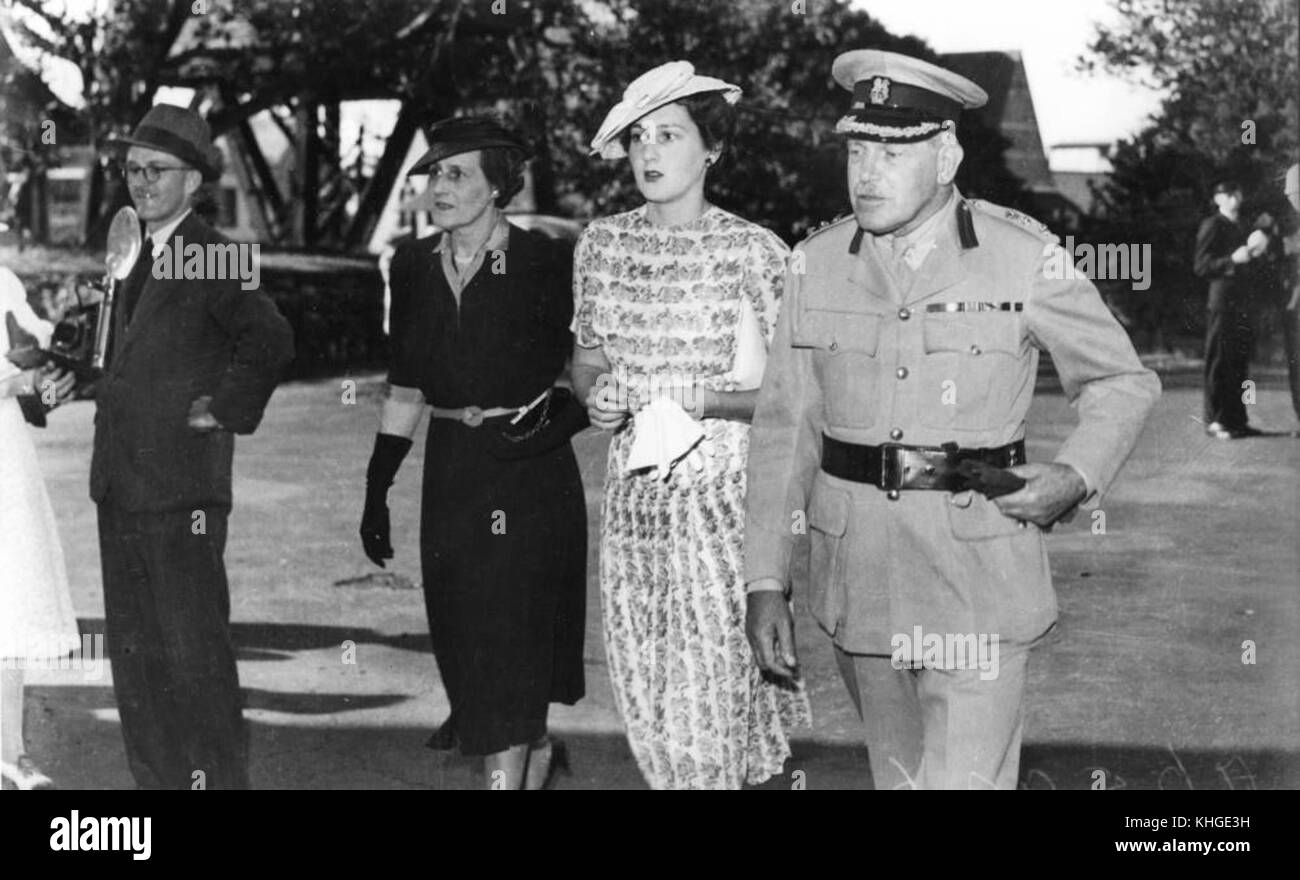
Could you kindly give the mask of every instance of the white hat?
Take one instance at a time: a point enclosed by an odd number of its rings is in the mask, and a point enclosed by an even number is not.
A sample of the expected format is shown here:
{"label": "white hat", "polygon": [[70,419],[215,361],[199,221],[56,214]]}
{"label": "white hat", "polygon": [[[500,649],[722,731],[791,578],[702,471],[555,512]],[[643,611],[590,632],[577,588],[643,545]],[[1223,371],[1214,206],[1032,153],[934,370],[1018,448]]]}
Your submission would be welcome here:
{"label": "white hat", "polygon": [[740,87],[716,78],[696,75],[692,63],[685,61],[672,61],[659,66],[639,76],[625,90],[621,101],[610,110],[590,145],[590,155],[598,154],[605,159],[623,158],[626,154],[618,136],[632,124],[652,111],[691,95],[710,92],[720,92],[728,104],[736,104],[742,93]]}
{"label": "white hat", "polygon": [[841,86],[854,94],[849,113],[839,120],[835,130],[852,138],[903,143],[924,140],[938,133],[948,123],[956,120],[962,110],[979,108],[987,102],[988,94],[974,82],[947,69],[914,57],[881,50],[854,50],[839,55],[833,62],[832,75]]}

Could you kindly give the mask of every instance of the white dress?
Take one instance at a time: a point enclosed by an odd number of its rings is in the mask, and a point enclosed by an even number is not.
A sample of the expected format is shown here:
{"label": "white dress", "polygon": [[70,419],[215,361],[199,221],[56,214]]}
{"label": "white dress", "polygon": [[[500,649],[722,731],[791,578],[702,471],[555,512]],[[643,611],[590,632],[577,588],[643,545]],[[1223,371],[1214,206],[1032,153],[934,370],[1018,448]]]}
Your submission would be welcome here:
{"label": "white dress", "polygon": [[11,346],[6,317],[12,313],[22,328],[37,337],[43,345],[48,344],[52,328],[29,308],[22,283],[11,271],[0,266],[0,659],[49,660],[65,654],[77,643],[78,630],[70,596],[65,566],[54,515],[39,467],[35,447],[11,383],[4,382],[22,372],[3,356]]}

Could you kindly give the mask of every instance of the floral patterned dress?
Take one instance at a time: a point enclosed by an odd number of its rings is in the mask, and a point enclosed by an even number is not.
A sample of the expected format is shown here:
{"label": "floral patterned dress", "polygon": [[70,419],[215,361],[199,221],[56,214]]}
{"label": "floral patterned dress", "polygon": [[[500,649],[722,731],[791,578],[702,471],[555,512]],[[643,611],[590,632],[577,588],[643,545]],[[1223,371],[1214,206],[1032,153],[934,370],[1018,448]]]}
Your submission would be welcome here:
{"label": "floral patterned dress", "polygon": [[[613,689],[635,758],[651,787],[662,789],[735,789],[779,775],[789,752],[787,730],[811,722],[803,683],[785,687],[762,677],[743,632],[746,596],[742,564],[743,520],[749,425],[735,420],[704,419],[702,442],[663,479],[653,469],[630,471],[625,466],[637,430],[633,419],[614,435],[609,448],[600,550],[600,571],[606,651]],[[789,250],[773,233],[713,206],[691,223],[666,228],[652,224],[643,208],[592,222],[574,251],[575,332],[578,345],[601,348],[618,379],[628,387],[633,413],[646,404],[663,385],[692,380],[715,391],[737,390],[733,376],[743,301],[748,300],[764,338],[771,343]]]}

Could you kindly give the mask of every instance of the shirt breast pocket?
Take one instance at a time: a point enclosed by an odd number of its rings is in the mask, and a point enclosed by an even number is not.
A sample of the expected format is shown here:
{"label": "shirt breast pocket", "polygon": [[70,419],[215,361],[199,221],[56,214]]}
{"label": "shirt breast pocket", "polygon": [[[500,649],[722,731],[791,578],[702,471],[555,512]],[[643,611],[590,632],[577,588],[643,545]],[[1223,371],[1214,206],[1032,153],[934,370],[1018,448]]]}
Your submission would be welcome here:
{"label": "shirt breast pocket", "polygon": [[878,368],[877,358],[882,317],[877,314],[809,308],[800,314],[792,340],[794,347],[815,349],[814,365],[823,395],[828,426],[858,429],[871,428],[879,419],[872,392],[876,385]]}
{"label": "shirt breast pocket", "polygon": [[983,431],[998,428],[1006,423],[1012,405],[1020,393],[1019,385],[1032,379],[1022,365],[1025,348],[1019,316],[1015,313],[997,311],[968,313],[925,313],[923,327],[924,360],[921,378],[923,399],[918,411],[919,420],[927,426],[947,430]]}

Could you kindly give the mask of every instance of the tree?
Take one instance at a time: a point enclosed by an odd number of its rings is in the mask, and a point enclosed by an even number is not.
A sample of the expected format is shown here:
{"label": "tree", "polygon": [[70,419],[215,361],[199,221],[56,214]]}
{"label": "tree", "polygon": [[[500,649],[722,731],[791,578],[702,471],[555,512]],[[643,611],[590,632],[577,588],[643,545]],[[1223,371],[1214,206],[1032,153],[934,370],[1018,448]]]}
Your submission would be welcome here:
{"label": "tree", "polygon": [[[1295,160],[1297,145],[1297,24],[1295,3],[1281,0],[1116,0],[1117,24],[1099,27],[1079,65],[1085,71],[1102,69],[1159,90],[1166,96],[1148,128],[1117,145],[1111,158],[1114,171],[1110,184],[1098,193],[1109,221],[1093,234],[1111,241],[1150,242],[1155,263],[1152,292],[1132,296],[1166,303],[1147,318],[1164,323],[1146,331],[1199,332],[1202,312],[1201,286],[1189,269],[1197,224],[1211,209],[1211,189],[1217,179],[1229,177],[1242,183],[1248,198],[1243,217],[1250,223],[1259,213],[1280,210],[1277,176]],[[1131,315],[1144,311],[1139,302],[1124,310]]]}
{"label": "tree", "polygon": [[[166,65],[167,54],[190,13],[190,3],[167,0],[139,0],[109,4],[84,17],[71,14],[66,8],[53,7],[38,0],[10,0],[20,13],[12,16],[11,25],[19,38],[48,56],[73,63],[82,77],[85,106],[76,115],[92,148],[98,151],[110,134],[121,129],[125,120],[138,120],[151,105]],[[97,163],[91,167],[88,213],[82,225],[88,237],[96,237],[106,215],[125,194],[107,187],[102,166]]]}
{"label": "tree", "polygon": [[[532,2],[535,30],[513,43],[514,68],[487,43],[458,46],[458,56],[469,66],[461,74],[482,84],[479,99],[501,101],[532,136],[554,183],[554,194],[539,193],[539,208],[585,217],[630,208],[641,201],[625,164],[587,156],[588,141],[629,82],[652,67],[673,59],[691,60],[698,72],[735,82],[744,89],[734,141],[711,183],[711,194],[723,207],[767,225],[790,242],[849,209],[844,173],[843,141],[833,133],[834,122],[846,111],[850,96],[831,79],[831,63],[838,54],[852,48],[889,48],[937,61],[935,54],[919,39],[893,36],[866,13],[852,8],[846,0],[813,0],[789,3],[766,0],[608,0],[597,15],[592,6],[562,2]],[[970,193],[1008,204],[1019,201],[1020,182],[1009,174],[1001,156],[1007,142],[971,117],[958,129],[968,151],[959,182]]]}
{"label": "tree", "polygon": [[1167,93],[1155,126],[1207,156],[1217,165],[1287,165],[1297,146],[1297,97],[1295,89],[1298,76],[1296,4],[1282,0],[1114,0],[1121,19],[1115,27],[1100,26],[1080,66],[1086,71],[1100,68]]}
{"label": "tree", "polygon": [[[850,97],[829,76],[832,60],[852,47],[893,49],[935,60],[934,53],[918,39],[896,37],[846,0],[338,0],[120,0],[88,21],[48,12],[40,0],[16,0],[46,22],[54,37],[27,34],[48,52],[69,59],[82,70],[94,145],[140,119],[161,84],[193,85],[220,96],[208,117],[214,133],[250,137],[243,128],[250,115],[272,107],[290,110],[284,126],[303,137],[303,155],[333,159],[328,108],[347,98],[397,98],[403,108],[386,154],[361,194],[361,221],[389,191],[414,129],[455,113],[484,110],[498,113],[522,130],[538,154],[533,166],[539,210],[582,217],[608,213],[640,202],[626,166],[587,156],[589,139],[632,78],[670,59],[690,59],[700,72],[734,81],[744,87],[737,132],[725,163],[713,177],[712,194],[724,207],[763,223],[790,241],[848,209],[841,139],[832,132]],[[971,194],[1014,205],[1021,187],[1002,162],[1005,141],[970,118],[958,130],[968,152],[958,183]],[[320,191],[305,161],[298,191],[283,201],[314,201]],[[353,245],[366,238],[365,222],[353,222],[344,236]]]}

